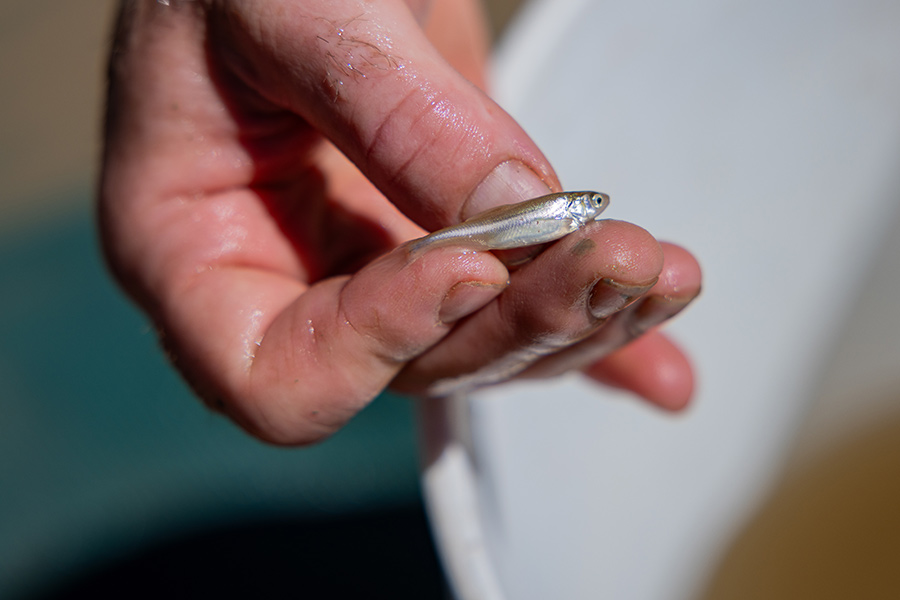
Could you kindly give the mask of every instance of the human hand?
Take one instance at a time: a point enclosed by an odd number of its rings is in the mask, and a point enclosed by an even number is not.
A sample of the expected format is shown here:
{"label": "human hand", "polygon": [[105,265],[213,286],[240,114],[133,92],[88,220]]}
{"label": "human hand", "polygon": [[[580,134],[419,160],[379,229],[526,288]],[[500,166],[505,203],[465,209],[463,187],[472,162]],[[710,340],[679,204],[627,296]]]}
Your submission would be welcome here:
{"label": "human hand", "polygon": [[699,267],[686,250],[657,243],[646,231],[624,222],[599,221],[553,244],[514,270],[492,254],[442,246],[411,259],[402,243],[488,208],[562,190],[548,162],[518,125],[467,79],[480,83],[487,46],[475,0],[364,2],[360,0],[201,2],[125,1],[112,57],[99,216],[106,255],[119,280],[153,318],[177,366],[206,401],[264,440],[285,444],[311,443],[336,431],[388,385],[413,394],[448,393],[520,376],[546,376],[576,368],[603,382],[632,390],[662,407],[681,408],[691,395],[692,375],[687,359],[661,333],[649,329],[676,313],[700,291]]}

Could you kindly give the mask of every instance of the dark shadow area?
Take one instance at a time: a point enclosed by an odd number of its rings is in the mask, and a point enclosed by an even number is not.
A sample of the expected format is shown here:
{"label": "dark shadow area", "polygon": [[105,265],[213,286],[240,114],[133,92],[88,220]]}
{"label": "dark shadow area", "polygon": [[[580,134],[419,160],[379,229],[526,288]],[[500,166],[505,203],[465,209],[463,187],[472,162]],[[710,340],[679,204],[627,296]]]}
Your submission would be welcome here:
{"label": "dark shadow area", "polygon": [[219,600],[257,598],[305,598],[428,599],[444,597],[443,577],[431,540],[425,515],[420,506],[317,520],[290,517],[235,524],[197,532],[168,540],[134,552],[47,590],[25,596],[20,600],[141,599],[215,598]]}

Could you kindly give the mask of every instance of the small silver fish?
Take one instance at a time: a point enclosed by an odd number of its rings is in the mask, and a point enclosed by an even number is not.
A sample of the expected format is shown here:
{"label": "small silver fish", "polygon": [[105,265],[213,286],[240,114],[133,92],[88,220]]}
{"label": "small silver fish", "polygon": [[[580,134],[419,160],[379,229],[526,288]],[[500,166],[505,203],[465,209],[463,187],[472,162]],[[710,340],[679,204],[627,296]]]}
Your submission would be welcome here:
{"label": "small silver fish", "polygon": [[437,231],[413,241],[409,247],[410,254],[414,254],[430,248],[446,245],[456,245],[477,250],[506,249],[522,247],[549,242],[563,237],[579,229],[597,218],[609,204],[608,194],[589,191],[555,193],[514,204],[497,207],[478,214],[461,223]]}

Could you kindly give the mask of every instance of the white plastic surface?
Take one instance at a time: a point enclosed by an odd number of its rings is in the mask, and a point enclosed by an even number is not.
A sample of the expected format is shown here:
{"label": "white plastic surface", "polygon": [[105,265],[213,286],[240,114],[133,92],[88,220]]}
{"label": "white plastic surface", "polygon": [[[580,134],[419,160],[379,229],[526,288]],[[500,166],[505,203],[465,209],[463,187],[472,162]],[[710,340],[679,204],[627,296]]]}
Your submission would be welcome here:
{"label": "white plastic surface", "polygon": [[[660,238],[683,243],[699,257],[706,273],[703,297],[669,329],[696,360],[700,386],[693,409],[673,418],[573,376],[555,382],[514,384],[434,406],[424,417],[426,428],[444,428],[445,435],[427,436],[426,492],[442,552],[460,600],[616,598],[674,600],[694,597],[731,533],[766,488],[813,390],[840,322],[846,317],[871,257],[900,198],[900,3],[874,0],[840,1],[696,0],[685,3],[557,0],[533,3],[508,35],[496,61],[496,97],[538,142],[557,169],[566,189],[599,189],[613,197],[606,216],[638,223]],[[468,402],[466,419],[448,418],[460,410],[459,402]]]}

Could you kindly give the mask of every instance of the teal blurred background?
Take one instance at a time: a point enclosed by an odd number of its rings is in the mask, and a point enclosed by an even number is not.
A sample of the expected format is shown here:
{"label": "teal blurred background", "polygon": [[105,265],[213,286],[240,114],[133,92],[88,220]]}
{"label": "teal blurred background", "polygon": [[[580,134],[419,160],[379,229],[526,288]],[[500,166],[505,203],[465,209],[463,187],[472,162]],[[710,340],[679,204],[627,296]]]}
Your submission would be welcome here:
{"label": "teal blurred background", "polygon": [[177,536],[241,521],[290,517],[325,518],[404,507],[417,511],[419,499],[412,407],[406,399],[388,396],[379,399],[332,439],[308,449],[280,449],[261,444],[200,405],[164,359],[147,319],[126,301],[110,281],[100,261],[90,213],[79,211],[5,233],[0,243],[0,415],[0,597],[77,574],[140,548]]}

